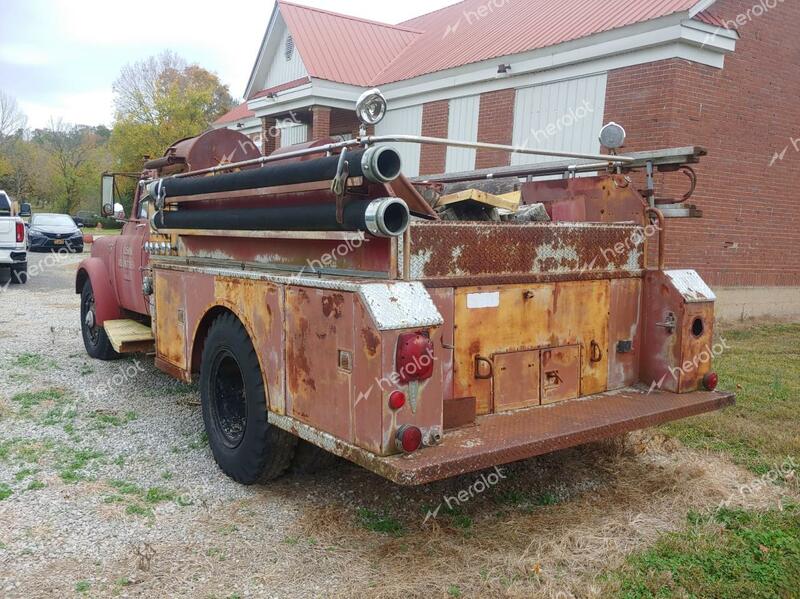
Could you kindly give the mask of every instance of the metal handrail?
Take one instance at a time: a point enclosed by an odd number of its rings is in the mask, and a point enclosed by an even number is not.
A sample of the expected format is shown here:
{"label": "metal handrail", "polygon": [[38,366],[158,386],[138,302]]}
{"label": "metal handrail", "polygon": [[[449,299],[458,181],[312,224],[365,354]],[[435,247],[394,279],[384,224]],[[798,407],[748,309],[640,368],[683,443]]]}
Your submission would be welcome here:
{"label": "metal handrail", "polygon": [[431,137],[411,135],[386,135],[378,136],[374,135],[285,152],[278,155],[263,156],[258,158],[175,174],[171,177],[178,178],[215,173],[234,169],[265,164],[271,162],[282,160],[357,146],[367,146],[379,143],[389,142],[440,145],[472,149],[485,149],[520,154],[593,160],[599,160],[609,164],[626,164],[633,161],[631,157],[615,155],[567,152],[480,142],[473,142]]}

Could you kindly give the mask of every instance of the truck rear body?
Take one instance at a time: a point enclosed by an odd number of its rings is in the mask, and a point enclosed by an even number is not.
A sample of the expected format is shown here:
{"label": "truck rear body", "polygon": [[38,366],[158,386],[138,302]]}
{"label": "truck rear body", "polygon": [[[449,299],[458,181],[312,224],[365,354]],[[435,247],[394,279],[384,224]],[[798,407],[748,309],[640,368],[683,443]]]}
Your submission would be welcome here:
{"label": "truck rear body", "polygon": [[[111,265],[120,315],[129,310],[152,334],[157,367],[175,377],[192,382],[200,374],[208,331],[221,314],[233,314],[244,327],[258,357],[270,424],[401,484],[420,484],[541,454],[716,409],[734,402],[732,394],[716,392],[712,370],[714,296],[694,271],[663,268],[664,217],[615,172],[586,177],[522,183],[517,198],[522,208],[544,201],[550,222],[469,222],[442,220],[404,176],[378,186],[362,177],[348,178],[346,198],[403,198],[415,216],[400,235],[372,235],[369,231],[281,229],[267,226],[220,230],[207,225],[185,228],[157,226],[180,214],[186,223],[203,222],[203,210],[247,210],[256,205],[317,205],[319,201],[342,202],[322,188],[293,186],[172,198],[158,187],[135,205],[142,218],[127,223],[116,248],[98,250],[122,258]],[[153,182],[163,172],[147,173]]]}

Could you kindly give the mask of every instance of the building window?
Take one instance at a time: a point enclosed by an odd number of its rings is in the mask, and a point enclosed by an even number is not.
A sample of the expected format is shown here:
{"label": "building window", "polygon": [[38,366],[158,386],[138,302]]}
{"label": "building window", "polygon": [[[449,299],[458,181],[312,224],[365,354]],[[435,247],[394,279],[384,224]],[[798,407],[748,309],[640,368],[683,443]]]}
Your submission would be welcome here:
{"label": "building window", "polygon": [[291,60],[293,56],[294,50],[294,41],[292,35],[288,35],[286,39],[285,46],[285,57],[287,62]]}

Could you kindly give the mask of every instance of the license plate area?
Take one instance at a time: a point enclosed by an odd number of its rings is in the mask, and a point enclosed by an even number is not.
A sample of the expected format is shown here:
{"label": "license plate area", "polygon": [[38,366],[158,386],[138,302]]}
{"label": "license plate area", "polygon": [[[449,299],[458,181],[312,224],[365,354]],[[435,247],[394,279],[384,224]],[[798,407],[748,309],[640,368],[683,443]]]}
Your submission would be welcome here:
{"label": "license plate area", "polygon": [[56,239],[54,240],[53,241],[54,245],[63,245],[65,244],[65,240],[61,239]]}

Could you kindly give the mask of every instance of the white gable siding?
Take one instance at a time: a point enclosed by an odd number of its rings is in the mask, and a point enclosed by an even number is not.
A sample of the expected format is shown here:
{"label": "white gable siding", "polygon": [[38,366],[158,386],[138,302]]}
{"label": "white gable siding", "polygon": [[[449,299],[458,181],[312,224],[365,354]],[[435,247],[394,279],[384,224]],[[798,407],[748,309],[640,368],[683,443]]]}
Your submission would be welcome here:
{"label": "white gable siding", "polygon": [[[604,115],[607,75],[605,73],[519,89],[516,94],[513,137],[513,144],[530,148],[576,152],[598,153],[600,149],[598,138]],[[545,162],[560,159],[533,155],[513,154],[510,162],[515,165]]]}
{"label": "white gable siding", "polygon": [[[422,105],[388,111],[383,121],[376,126],[376,135],[404,134],[409,135],[421,135],[422,119]],[[420,145],[407,143],[390,143],[401,155],[403,165],[402,172],[409,177],[415,177],[419,175],[420,165]]]}
{"label": "white gable siding", "polygon": [[302,78],[307,76],[307,71],[301,59],[299,51],[295,47],[289,60],[286,57],[286,46],[289,33],[287,28],[285,26],[277,28],[281,34],[276,44],[270,46],[272,53],[272,57],[271,62],[268,68],[266,79],[263,89],[267,89]]}
{"label": "white gable siding", "polygon": [[[477,141],[478,133],[478,124],[480,100],[480,96],[476,95],[449,100],[448,138],[463,141]],[[446,155],[446,172],[461,172],[475,169],[476,149],[471,149],[448,147]]]}

